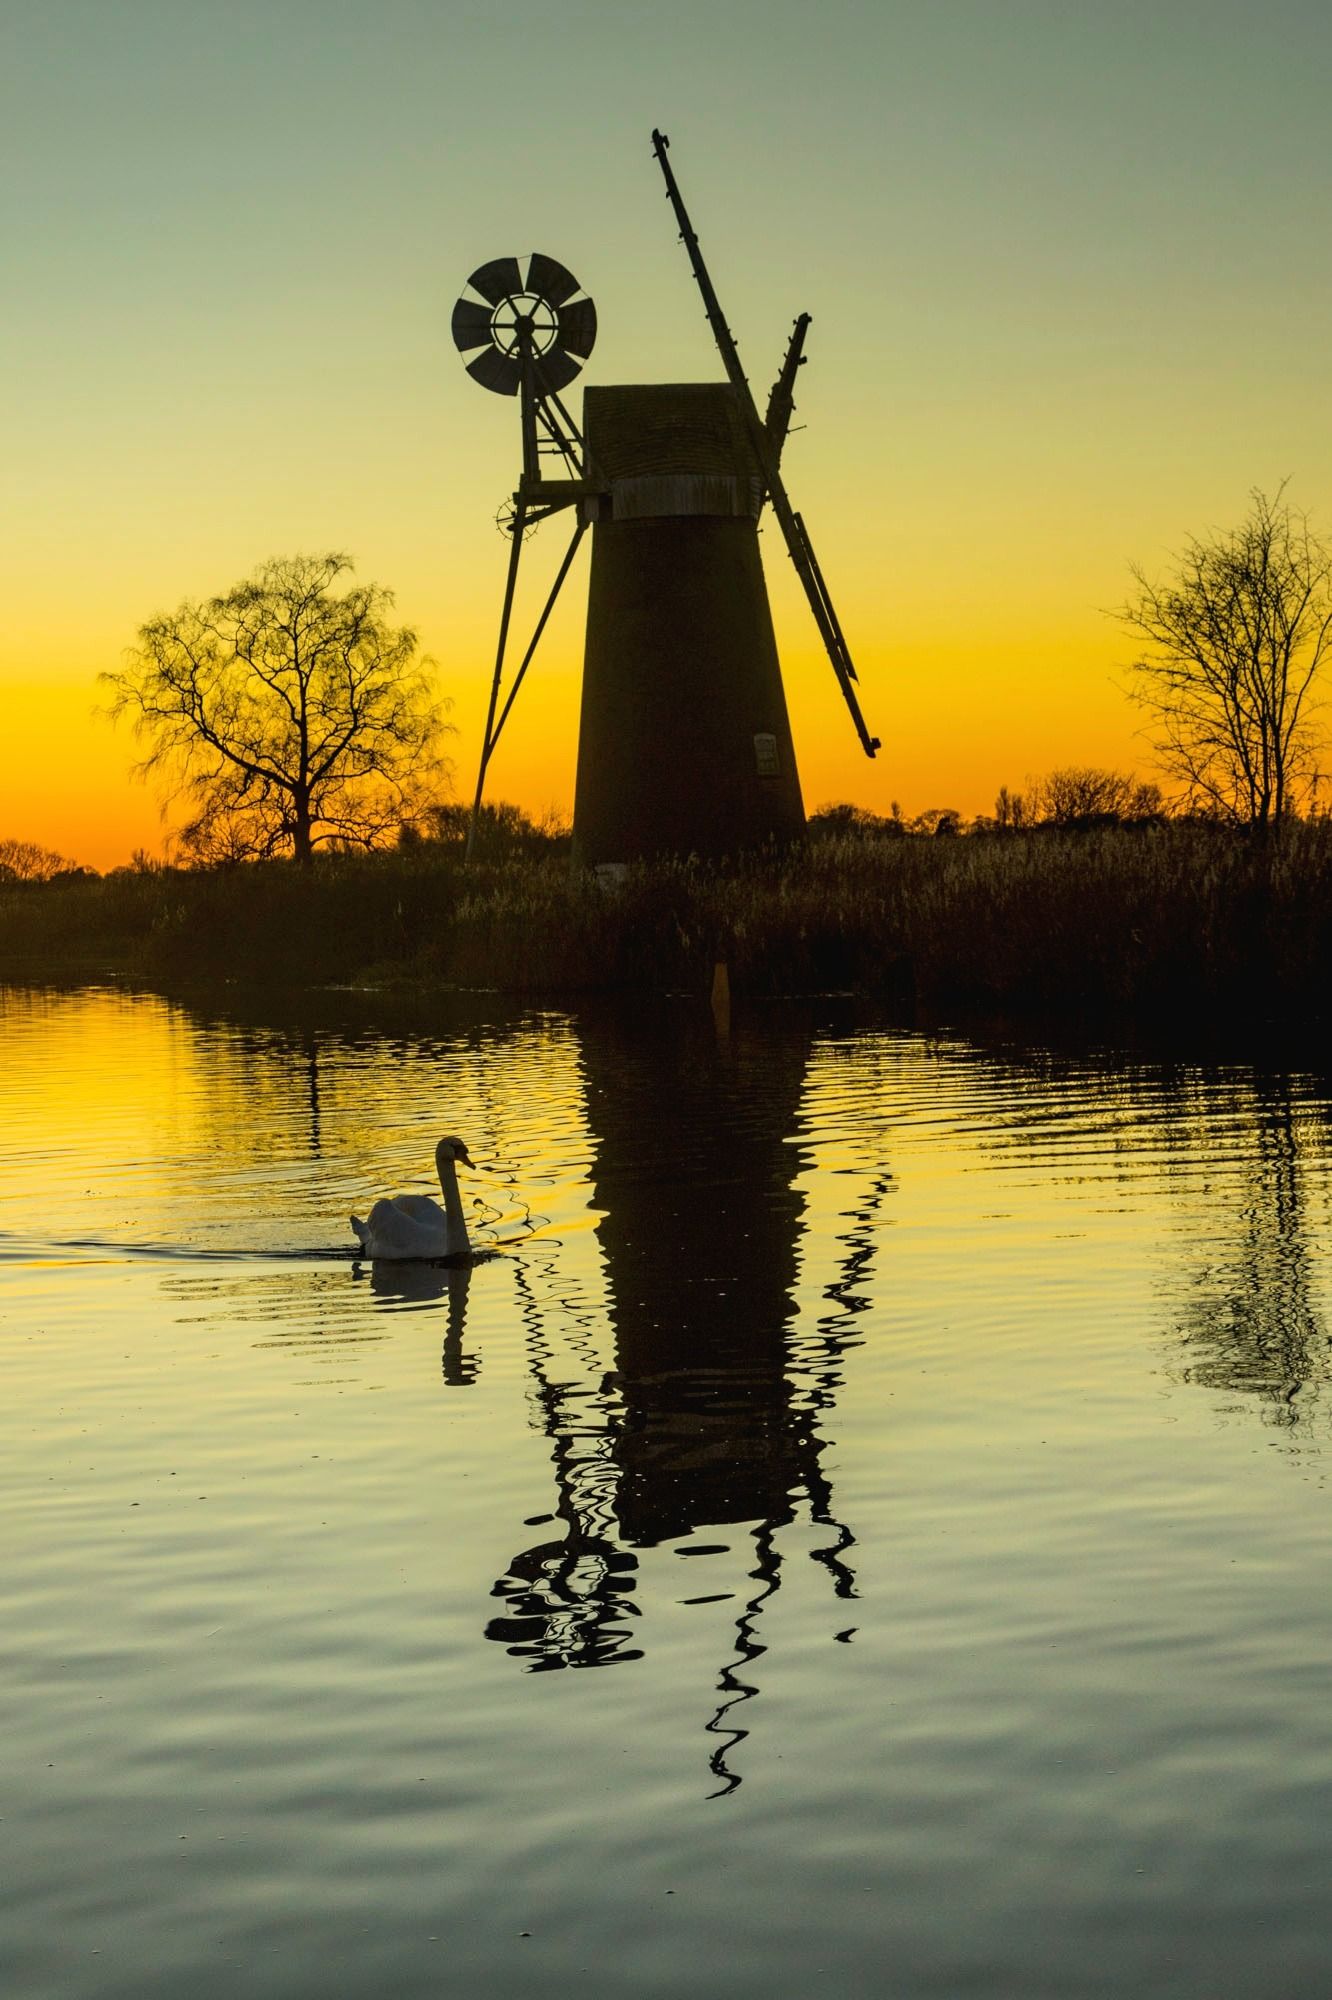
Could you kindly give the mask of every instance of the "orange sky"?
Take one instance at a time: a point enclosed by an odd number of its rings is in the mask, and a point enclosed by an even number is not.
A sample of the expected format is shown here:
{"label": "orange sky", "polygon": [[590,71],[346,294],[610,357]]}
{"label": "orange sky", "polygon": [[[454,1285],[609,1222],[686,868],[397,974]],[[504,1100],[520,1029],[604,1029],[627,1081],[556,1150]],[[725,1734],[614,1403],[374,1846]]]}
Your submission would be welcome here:
{"label": "orange sky", "polygon": [[[987,810],[998,786],[1064,762],[1146,766],[1135,717],[1116,684],[1128,648],[1104,610],[1124,597],[1131,558],[1158,567],[1189,532],[1238,518],[1251,487],[1291,479],[1292,498],[1326,518],[1328,294],[1308,244],[1322,240],[1328,203],[1322,94],[1332,30],[1321,9],[1221,4],[1076,10],[1034,3],[880,10],[829,0],[814,37],[796,0],[630,10],[593,0],[567,9],[303,4],[281,10],[133,0],[34,16],[6,51],[5,126],[24,170],[7,188],[5,368],[20,393],[6,439],[0,829],[104,867],[162,842],[156,800],[127,777],[133,746],[91,715],[96,680],[153,612],[226,588],[271,554],[344,547],[418,628],[454,704],[459,791],[470,791],[506,556],[493,514],[519,469],[515,406],[469,382],[447,335],[451,303],[477,262],[539,247],[567,263],[597,300],[601,333],[585,381],[700,379],[720,373],[648,143],[659,122],[761,405],[796,311],[814,313],[785,473],[811,530],[861,674],[863,707],[884,751],[864,760],[771,524],[763,539],[806,800]],[[584,556],[492,768],[492,795],[569,809],[574,769]],[[558,521],[529,548],[530,610],[564,545]]]}

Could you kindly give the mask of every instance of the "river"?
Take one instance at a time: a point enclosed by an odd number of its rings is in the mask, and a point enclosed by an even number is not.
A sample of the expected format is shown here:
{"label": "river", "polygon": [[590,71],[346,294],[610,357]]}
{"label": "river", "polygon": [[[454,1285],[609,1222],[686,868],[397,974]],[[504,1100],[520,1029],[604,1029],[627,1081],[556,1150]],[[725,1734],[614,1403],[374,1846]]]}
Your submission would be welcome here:
{"label": "river", "polygon": [[[989,1046],[864,1024],[831,1006],[738,1011],[727,1033],[691,1003],[575,1009],[327,994],[298,1003],[230,993],[188,1003],[88,986],[0,991],[0,1339],[3,1343],[0,1990],[18,2000],[320,2000],[829,1994],[1000,2000],[1311,1995],[1332,1979],[1332,1592],[1329,1587],[1329,1086],[1312,1071]],[[431,1192],[435,1139],[452,1131],[471,1148],[462,1192],[482,1259],[469,1269],[360,1264],[346,1217],[385,1191]]]}

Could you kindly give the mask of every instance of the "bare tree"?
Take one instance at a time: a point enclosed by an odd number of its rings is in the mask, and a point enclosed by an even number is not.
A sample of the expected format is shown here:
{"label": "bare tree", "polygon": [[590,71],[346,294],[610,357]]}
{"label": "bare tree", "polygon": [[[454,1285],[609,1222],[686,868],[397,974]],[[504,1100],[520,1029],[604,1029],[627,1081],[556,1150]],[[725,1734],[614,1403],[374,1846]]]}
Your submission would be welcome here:
{"label": "bare tree", "polygon": [[76,865],[53,851],[33,842],[4,838],[0,843],[0,882],[47,882],[59,875],[76,872]]}
{"label": "bare tree", "polygon": [[307,863],[318,845],[373,847],[392,840],[437,798],[443,779],[443,712],[412,630],[389,623],[392,593],[373,584],[332,587],[351,566],[347,556],[274,558],[225,594],[149,621],[122,672],[104,675],[112,718],[128,715],[147,752],[138,771],[161,777],[168,798],[186,803],[190,815],[176,833],[181,849],[193,860],[232,860],[288,853]]}
{"label": "bare tree", "polygon": [[930,807],[914,816],[907,824],[907,832],[921,835],[950,837],[959,834],[962,828],[962,814],[954,807]]}
{"label": "bare tree", "polygon": [[993,820],[994,827],[1000,830],[1020,830],[1030,824],[1031,810],[1027,794],[1012,791],[1005,785],[1001,785],[996,798]]}
{"label": "bare tree", "polygon": [[[485,860],[507,859],[519,854],[539,855],[568,848],[571,834],[570,825],[552,806],[536,819],[512,802],[483,803],[476,818],[475,852]],[[421,839],[461,850],[466,846],[473,820],[472,807],[454,802],[428,807],[419,826],[411,829],[403,843],[407,847]]]}
{"label": "bare tree", "polygon": [[1037,778],[1028,777],[1025,791],[1011,791],[1006,785],[999,788],[993,819],[983,824],[998,830],[1018,830],[1040,826],[1088,827],[1113,823],[1136,823],[1155,818],[1163,810],[1160,786],[1125,773],[1100,767],[1062,767]]}
{"label": "bare tree", "polygon": [[1095,767],[1061,767],[1030,785],[1028,807],[1031,818],[1050,825],[1071,826],[1110,821],[1138,821],[1155,816],[1161,809],[1160,787],[1115,770]]}
{"label": "bare tree", "polygon": [[1188,541],[1170,578],[1154,584],[1135,566],[1136,593],[1119,614],[1146,648],[1132,666],[1132,696],[1153,720],[1154,746],[1163,769],[1182,784],[1187,803],[1237,822],[1266,825],[1297,809],[1316,775],[1313,685],[1332,644],[1332,551],[1284,500],[1284,485],[1273,500],[1255,489],[1249,514],[1237,528]]}
{"label": "bare tree", "polygon": [[851,837],[867,841],[899,838],[905,831],[897,802],[893,802],[891,813],[886,817],[850,803],[834,802],[822,806],[807,816],[807,833],[812,840]]}

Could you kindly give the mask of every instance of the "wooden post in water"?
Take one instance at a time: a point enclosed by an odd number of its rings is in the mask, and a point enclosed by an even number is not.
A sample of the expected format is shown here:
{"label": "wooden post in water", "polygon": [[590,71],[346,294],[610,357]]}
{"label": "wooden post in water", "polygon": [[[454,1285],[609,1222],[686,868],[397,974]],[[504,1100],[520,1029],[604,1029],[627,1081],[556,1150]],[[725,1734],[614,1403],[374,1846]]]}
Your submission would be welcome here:
{"label": "wooden post in water", "polygon": [[715,963],[711,991],[711,1008],[718,1037],[726,1037],[730,1032],[731,1002],[729,969],[725,960]]}

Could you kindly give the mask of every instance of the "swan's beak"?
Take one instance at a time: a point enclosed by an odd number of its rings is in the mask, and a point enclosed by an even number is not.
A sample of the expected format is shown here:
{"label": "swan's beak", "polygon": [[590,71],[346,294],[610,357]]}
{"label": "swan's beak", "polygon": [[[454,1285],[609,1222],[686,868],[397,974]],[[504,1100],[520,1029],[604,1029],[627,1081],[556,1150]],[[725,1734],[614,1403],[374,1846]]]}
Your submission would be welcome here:
{"label": "swan's beak", "polygon": [[454,1144],[454,1158],[471,1168],[475,1167],[465,1146],[460,1140]]}

